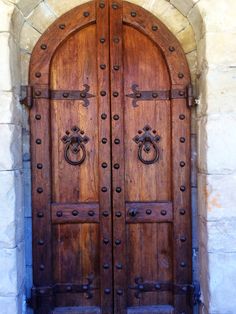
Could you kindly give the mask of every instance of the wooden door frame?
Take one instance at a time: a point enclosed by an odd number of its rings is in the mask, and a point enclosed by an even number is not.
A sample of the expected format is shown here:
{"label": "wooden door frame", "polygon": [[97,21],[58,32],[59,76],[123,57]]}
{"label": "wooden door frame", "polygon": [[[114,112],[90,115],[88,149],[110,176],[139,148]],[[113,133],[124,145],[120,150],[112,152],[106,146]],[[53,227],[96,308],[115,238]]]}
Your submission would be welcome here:
{"label": "wooden door frame", "polygon": [[[49,116],[50,108],[49,90],[50,86],[50,64],[56,50],[70,35],[89,25],[94,24],[101,18],[103,13],[108,7],[115,18],[110,26],[112,36],[119,34],[119,25],[126,24],[135,28],[150,38],[161,50],[168,68],[171,85],[171,90],[177,90],[177,94],[171,100],[171,106],[173,115],[172,128],[172,148],[177,156],[172,165],[174,176],[172,192],[176,224],[174,228],[174,236],[175,247],[174,258],[175,262],[174,271],[175,283],[183,284],[191,282],[192,274],[192,266],[185,264],[184,259],[191,261],[190,240],[186,246],[180,244],[180,235],[185,234],[191,240],[190,163],[190,112],[187,101],[191,101],[191,95],[188,95],[190,80],[190,73],[185,55],[179,42],[163,23],[150,13],[138,6],[121,0],[115,2],[109,1],[92,1],[75,8],[58,18],[39,39],[32,53],[29,74],[29,83],[33,101],[30,116],[32,134],[31,139],[32,167],[32,181],[33,235],[34,285],[33,294],[38,297],[43,298],[49,308],[53,303],[53,296],[47,288],[52,285],[51,245],[50,214],[49,208],[50,198],[50,139],[40,144],[40,123]],[[180,166],[183,150],[189,158],[184,167]],[[182,296],[176,295],[175,304],[177,309],[181,304]],[[46,244],[39,245],[41,237],[47,238]],[[123,94],[123,86],[114,86],[110,88],[120,89],[120,93]],[[184,104],[186,105],[180,116],[178,115],[179,109]],[[47,121],[47,128],[42,132],[49,133],[49,121]],[[39,163],[43,165],[39,176],[37,176],[39,169]],[[44,295],[40,295],[43,287],[45,291]],[[118,73],[122,77],[122,67]],[[40,151],[48,152],[40,155]],[[114,54],[121,54],[116,52],[114,47]],[[185,182],[180,181],[185,177]],[[98,40],[98,45],[102,44]],[[185,219],[183,224],[183,214]],[[111,38],[111,46],[113,38]]]}

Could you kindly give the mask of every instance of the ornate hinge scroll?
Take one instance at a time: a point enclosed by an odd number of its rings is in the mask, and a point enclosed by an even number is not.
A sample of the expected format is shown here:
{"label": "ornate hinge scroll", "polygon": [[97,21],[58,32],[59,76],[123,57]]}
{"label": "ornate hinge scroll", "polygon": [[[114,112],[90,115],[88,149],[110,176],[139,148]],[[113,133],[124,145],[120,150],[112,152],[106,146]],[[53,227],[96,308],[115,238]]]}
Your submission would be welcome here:
{"label": "ornate hinge scroll", "polygon": [[133,107],[137,107],[138,105],[137,103],[140,101],[146,101],[161,100],[182,99],[189,97],[188,98],[188,106],[191,106],[192,102],[192,89],[191,84],[186,88],[179,89],[163,90],[139,90],[139,86],[137,84],[133,84],[131,87],[133,93],[129,94],[126,94],[126,97],[133,98],[132,103]]}
{"label": "ornate hinge scroll", "polygon": [[[85,147],[84,145],[88,143],[89,139],[89,137],[83,134],[85,132],[76,126],[75,126],[71,128],[72,134],[71,132],[67,130],[65,135],[61,139],[64,144],[65,144],[64,153],[64,157],[67,162],[73,166],[80,165],[83,163],[86,157],[86,152]],[[79,159],[73,160],[71,159],[70,154],[71,153],[78,156],[81,152],[81,155]]]}
{"label": "ornate hinge scroll", "polygon": [[38,99],[62,100],[78,100],[83,102],[83,106],[86,107],[89,105],[89,98],[95,97],[96,96],[90,93],[89,94],[90,86],[86,84],[84,84],[84,89],[82,90],[52,90],[46,85],[23,86],[21,88],[21,98],[20,103],[25,105],[29,107],[30,109],[32,106],[33,100]]}
{"label": "ornate hinge scroll", "polygon": [[[142,130],[137,131],[139,135],[136,135],[133,139],[134,142],[139,145],[138,152],[138,159],[143,163],[147,165],[152,164],[158,161],[159,157],[159,149],[157,145],[157,143],[161,140],[160,136],[156,134],[157,132],[156,130],[152,130],[152,128],[148,125],[147,125],[143,128],[143,132]],[[153,158],[149,159],[143,157],[143,154],[149,155],[153,150]]]}

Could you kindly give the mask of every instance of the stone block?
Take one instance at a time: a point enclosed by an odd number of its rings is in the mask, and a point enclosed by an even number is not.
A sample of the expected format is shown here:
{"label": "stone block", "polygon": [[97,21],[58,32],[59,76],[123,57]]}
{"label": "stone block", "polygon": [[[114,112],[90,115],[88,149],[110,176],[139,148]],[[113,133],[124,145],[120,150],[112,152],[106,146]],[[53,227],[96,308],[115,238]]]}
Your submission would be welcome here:
{"label": "stone block", "polygon": [[32,266],[32,219],[30,218],[25,218],[25,256],[26,266]]}
{"label": "stone block", "polygon": [[14,5],[11,3],[3,1],[0,1],[0,10],[1,14],[0,25],[0,31],[3,32],[8,32],[10,31],[11,23],[11,19],[14,9]]}
{"label": "stone block", "polygon": [[36,29],[38,32],[43,33],[49,26],[49,25],[53,23],[56,18],[56,17],[49,8],[44,2],[41,2],[32,12],[29,16],[27,20],[29,24],[31,24],[35,30]]}
{"label": "stone block", "polygon": [[15,7],[14,11],[12,15],[11,26],[11,32],[13,35],[17,43],[18,42],[19,42],[20,35],[25,19],[21,11],[15,6]]}
{"label": "stone block", "polygon": [[188,20],[192,26],[195,34],[196,41],[198,42],[203,36],[205,32],[205,29],[203,19],[199,9],[198,4],[196,4],[189,12],[187,16]]}
{"label": "stone block", "polygon": [[197,196],[198,191],[197,188],[192,188],[191,191],[191,195],[192,213],[192,244],[193,248],[198,248],[198,209],[197,202],[198,194]]}
{"label": "stone block", "polygon": [[193,5],[192,1],[186,0],[170,0],[170,3],[174,5],[183,15],[187,16],[190,10],[193,6]]}
{"label": "stone block", "polygon": [[28,85],[29,79],[29,67],[30,59],[31,55],[25,51],[21,51],[20,55],[21,63],[21,84],[24,85]]}
{"label": "stone block", "polygon": [[22,119],[22,108],[17,97],[11,92],[0,92],[0,124],[6,123],[6,124],[10,123],[15,124],[20,124]]}
{"label": "stone block", "polygon": [[180,42],[183,49],[186,54],[196,50],[197,45],[196,44],[193,28],[192,28],[191,24],[187,24],[186,27],[177,33],[176,36],[179,41]]}
{"label": "stone block", "polygon": [[19,3],[18,1],[17,6],[25,17],[27,17],[39,3],[43,1],[44,0],[19,0]]}
{"label": "stone block", "polygon": [[1,310],[1,314],[22,314],[22,308],[20,305],[19,298],[17,297],[1,297],[0,295],[0,302]]}
{"label": "stone block", "polygon": [[20,38],[20,48],[30,53],[33,49],[39,38],[40,38],[41,34],[30,25],[26,22],[25,22],[22,28],[22,30]]}
{"label": "stone block", "polygon": [[12,89],[11,78],[10,59],[10,53],[9,44],[10,34],[8,33],[0,33],[0,48],[1,46],[0,53],[0,65],[1,73],[4,73],[4,75],[1,75],[0,78],[0,90],[5,91],[9,91]]}
{"label": "stone block", "polygon": [[196,134],[192,134],[191,137],[191,186],[193,187],[197,187],[197,138]]}
{"label": "stone block", "polygon": [[2,266],[0,269],[0,279],[1,277],[0,286],[0,297],[12,297],[16,296],[20,293],[24,283],[24,248],[23,244],[19,244],[16,248],[12,249],[4,249],[0,250],[0,263]]}
{"label": "stone block", "polygon": [[236,253],[209,253],[209,284],[210,292],[209,313],[216,314],[235,314],[235,299],[236,291],[235,287],[236,277],[236,262],[235,264],[236,257]]}
{"label": "stone block", "polygon": [[0,142],[4,143],[4,149],[0,150],[0,170],[6,170],[21,169],[22,167],[22,136],[21,132],[22,132],[21,128],[22,127],[11,124],[0,124]]}
{"label": "stone block", "polygon": [[199,195],[198,193],[199,214],[207,221],[222,221],[228,219],[236,219],[236,212],[235,208],[236,200],[236,193],[233,192],[236,191],[236,175],[210,175],[198,174],[198,183]]}
{"label": "stone block", "polygon": [[71,1],[63,0],[60,1],[56,0],[45,0],[45,2],[55,15],[60,16],[71,9],[84,3],[89,2],[86,0],[69,0]]}
{"label": "stone block", "polygon": [[[196,74],[197,70],[197,51],[196,49],[186,54],[187,61],[189,66],[190,72],[192,77],[195,79]],[[196,44],[194,39],[194,44],[196,48]],[[194,83],[192,80],[192,84]]]}

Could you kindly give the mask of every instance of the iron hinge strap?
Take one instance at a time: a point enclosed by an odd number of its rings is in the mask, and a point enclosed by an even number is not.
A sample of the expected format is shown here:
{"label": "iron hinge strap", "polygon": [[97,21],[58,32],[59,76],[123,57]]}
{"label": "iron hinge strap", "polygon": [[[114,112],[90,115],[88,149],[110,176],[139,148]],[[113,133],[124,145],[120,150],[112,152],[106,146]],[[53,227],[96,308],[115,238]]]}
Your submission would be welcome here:
{"label": "iron hinge strap", "polygon": [[21,86],[21,90],[20,101],[21,104],[27,106],[29,108],[33,107],[32,106],[33,96],[33,87],[31,86],[27,86],[23,85],[25,86]]}

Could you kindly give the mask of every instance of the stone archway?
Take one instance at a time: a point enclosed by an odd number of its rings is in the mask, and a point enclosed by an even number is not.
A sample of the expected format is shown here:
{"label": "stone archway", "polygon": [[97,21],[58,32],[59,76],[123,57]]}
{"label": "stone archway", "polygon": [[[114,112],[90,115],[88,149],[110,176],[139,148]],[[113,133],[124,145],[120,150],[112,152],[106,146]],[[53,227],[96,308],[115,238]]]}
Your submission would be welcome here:
{"label": "stone archway", "polygon": [[[197,194],[197,184],[199,191],[199,213],[198,217],[200,238],[200,265],[201,285],[204,305],[203,313],[233,313],[234,302],[228,302],[228,308],[225,307],[226,301],[220,297],[221,289],[216,286],[222,278],[216,272],[224,273],[228,281],[225,289],[228,300],[233,299],[233,289],[230,285],[230,279],[236,270],[232,263],[236,247],[223,233],[222,225],[229,230],[230,235],[234,235],[232,224],[236,216],[232,209],[233,200],[228,191],[233,190],[236,184],[234,175],[236,158],[232,147],[235,147],[235,141],[229,134],[233,131],[235,120],[235,110],[232,104],[234,97],[231,82],[235,67],[233,63],[235,50],[230,47],[225,55],[225,46],[235,39],[234,15],[235,3],[231,1],[216,4],[211,0],[170,0],[151,1],[131,0],[153,13],[165,23],[180,41],[187,56],[198,102],[197,114],[193,109],[193,142],[198,137],[198,180],[193,181],[193,194]],[[74,0],[68,1],[42,0],[0,0],[1,13],[0,32],[1,51],[0,56],[0,66],[3,73],[0,80],[0,137],[4,143],[4,154],[0,153],[0,185],[5,187],[0,193],[1,204],[0,208],[5,217],[1,221],[0,245],[2,264],[7,265],[2,269],[0,289],[0,300],[1,308],[8,309],[9,313],[22,313],[24,306],[24,280],[30,280],[30,241],[24,242],[24,219],[26,238],[30,232],[30,178],[29,131],[27,119],[27,109],[19,106],[20,86],[27,84],[28,65],[32,48],[44,30],[60,15],[85,1]],[[228,133],[227,142],[232,158],[230,159],[221,152],[221,140],[224,141],[225,125]],[[223,269],[219,262],[227,256],[228,260],[228,273]],[[26,253],[26,273],[24,263],[24,245]],[[216,243],[216,239],[224,242],[224,246]],[[227,12],[227,24],[224,20]],[[218,163],[214,158],[218,154]],[[220,187],[223,180],[224,186]],[[214,4],[214,10],[210,9]]]}

